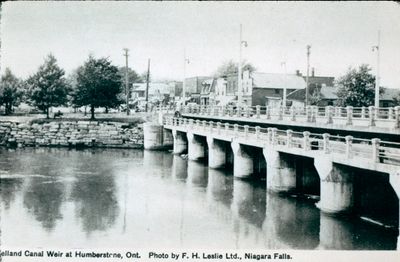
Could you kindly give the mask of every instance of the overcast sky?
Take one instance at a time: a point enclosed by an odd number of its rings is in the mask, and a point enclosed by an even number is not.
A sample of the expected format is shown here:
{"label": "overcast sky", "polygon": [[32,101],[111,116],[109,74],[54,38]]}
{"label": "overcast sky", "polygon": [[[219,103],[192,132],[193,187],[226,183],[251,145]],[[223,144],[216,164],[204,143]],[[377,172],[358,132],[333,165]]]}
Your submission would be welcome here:
{"label": "overcast sky", "polygon": [[349,66],[357,66],[363,63],[371,64],[375,75],[376,63],[376,53],[371,50],[373,45],[377,45],[377,32],[381,29],[381,85],[400,89],[400,5],[392,2],[319,2],[291,2],[287,3],[269,2],[49,2],[3,2],[1,18],[1,71],[8,67],[18,76],[24,78],[35,72],[47,54],[53,53],[62,67],[69,73],[83,63],[91,52],[95,57],[108,56],[115,65],[123,66],[125,62],[122,49],[125,47],[130,49],[129,65],[140,73],[146,71],[147,59],[151,57],[151,68],[154,78],[168,78],[180,80],[183,76],[183,51],[186,46],[187,57],[192,61],[187,67],[187,76],[206,75],[212,74],[222,62],[231,59],[238,60],[239,48],[239,24],[243,24],[243,39],[248,42],[248,47],[243,49],[243,58],[255,65],[258,71],[276,73],[284,72],[280,62],[287,61],[287,72],[294,73],[297,68],[305,74],[306,66],[306,45],[311,44],[311,67],[315,67],[316,75],[341,76]]}

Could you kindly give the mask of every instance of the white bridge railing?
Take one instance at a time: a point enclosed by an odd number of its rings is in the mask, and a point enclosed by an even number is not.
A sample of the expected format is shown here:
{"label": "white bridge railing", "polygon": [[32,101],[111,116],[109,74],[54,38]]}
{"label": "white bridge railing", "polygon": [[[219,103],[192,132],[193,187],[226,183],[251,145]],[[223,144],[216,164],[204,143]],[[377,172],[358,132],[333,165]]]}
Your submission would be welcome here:
{"label": "white bridge railing", "polygon": [[333,136],[327,133],[321,134],[311,133],[307,131],[303,132],[297,132],[290,130],[280,130],[276,128],[268,128],[254,127],[246,125],[242,125],[208,121],[203,121],[185,118],[167,118],[165,122],[165,126],[178,127],[184,127],[192,130],[203,131],[211,134],[215,134],[221,136],[243,138],[260,140],[260,144],[276,145],[283,146],[287,148],[294,148],[301,149],[306,151],[311,150],[318,150],[325,154],[333,153],[342,155],[349,159],[356,157],[363,158],[378,163],[400,166],[400,143],[382,141],[378,138],[370,139],[365,139],[355,138],[351,136]]}
{"label": "white bridge railing", "polygon": [[261,119],[275,121],[283,120],[301,122],[327,124],[336,124],[350,126],[380,127],[393,129],[400,127],[400,106],[394,107],[389,107],[377,108],[372,106],[368,107],[335,107],[331,106],[321,107],[314,106],[302,107],[280,107],[258,106],[219,106],[197,105],[184,106],[179,110],[172,107],[162,109],[171,112],[179,111],[181,115],[188,114],[193,114],[212,117],[221,117],[242,118]]}

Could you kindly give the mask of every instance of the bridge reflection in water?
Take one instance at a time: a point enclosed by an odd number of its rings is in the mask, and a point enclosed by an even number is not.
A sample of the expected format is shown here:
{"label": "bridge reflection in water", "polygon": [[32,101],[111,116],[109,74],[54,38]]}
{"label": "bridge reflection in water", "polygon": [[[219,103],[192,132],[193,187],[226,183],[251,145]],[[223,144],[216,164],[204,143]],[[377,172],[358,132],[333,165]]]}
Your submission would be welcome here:
{"label": "bridge reflection in water", "polygon": [[[167,152],[148,151],[88,150],[79,151],[60,149],[25,149],[15,151],[1,150],[0,170],[1,178],[0,186],[2,223],[2,244],[8,247],[24,246],[28,247],[43,246],[93,248],[149,248],[162,246],[166,248],[299,249],[397,249],[397,231],[387,230],[352,217],[340,218],[322,214],[315,206],[313,200],[267,193],[264,180],[242,180],[233,177],[231,170],[211,169],[204,163],[185,159]],[[28,230],[33,233],[20,238],[19,230]]]}

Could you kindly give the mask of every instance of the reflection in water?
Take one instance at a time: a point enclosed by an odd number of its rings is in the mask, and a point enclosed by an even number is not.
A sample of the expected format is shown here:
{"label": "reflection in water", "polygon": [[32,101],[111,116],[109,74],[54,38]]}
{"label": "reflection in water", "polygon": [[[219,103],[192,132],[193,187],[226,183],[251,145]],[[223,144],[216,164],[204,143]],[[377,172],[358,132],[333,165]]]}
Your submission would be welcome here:
{"label": "reflection in water", "polygon": [[214,169],[208,169],[208,174],[207,197],[210,203],[216,202],[221,203],[225,206],[229,207],[231,204],[233,192],[233,177],[225,174],[222,170]]}
{"label": "reflection in water", "polygon": [[188,186],[193,187],[205,188],[207,185],[207,181],[208,167],[203,164],[199,162],[193,161],[187,161],[187,174],[188,172],[187,182]]}
{"label": "reflection in water", "polygon": [[[74,150],[41,148],[10,151],[0,149],[1,201],[1,243],[11,247],[19,247],[22,240],[24,247],[46,246],[50,243],[67,248],[71,247],[92,248],[164,248],[267,249],[396,249],[397,232],[387,231],[358,220],[324,216],[310,201],[265,193],[264,182],[256,181],[251,182],[233,178],[231,172],[211,169],[199,162],[185,160],[166,152],[155,152],[136,150]],[[20,231],[33,232],[21,239]]]}
{"label": "reflection in water", "polygon": [[266,202],[267,202],[266,218],[263,226],[265,231],[269,234],[269,240],[273,241],[268,243],[269,248],[279,249],[282,248],[305,249],[315,249],[319,243],[319,210],[315,208],[312,203],[303,202],[277,195],[268,193]]}
{"label": "reflection in water", "polygon": [[42,226],[48,231],[50,231],[54,229],[57,220],[62,219],[61,206],[65,199],[64,195],[65,191],[65,187],[64,184],[52,181],[41,179],[31,179],[31,180],[24,194],[24,205],[34,216],[37,221],[41,222]]}
{"label": "reflection in water", "polygon": [[[72,188],[71,199],[76,203],[76,215],[81,219],[83,230],[89,234],[93,231],[104,231],[113,225],[119,213],[119,208],[116,196],[116,188],[112,169],[107,161],[89,161],[91,162],[86,162],[79,168],[82,170],[91,170],[93,173],[86,174],[77,176]],[[95,167],[97,172],[93,169]]]}
{"label": "reflection in water", "polygon": [[9,209],[12,202],[13,200],[14,202],[15,194],[21,189],[23,182],[24,181],[20,178],[5,177],[1,177],[0,180],[0,200],[3,202],[6,209]]}
{"label": "reflection in water", "polygon": [[320,219],[320,244],[319,249],[353,250],[356,249],[370,249],[387,250],[396,249],[396,243],[397,233],[390,230],[383,230],[382,228],[368,224],[363,221],[358,219],[345,217],[341,218],[335,217],[325,214],[321,214]]}
{"label": "reflection in water", "polygon": [[231,208],[234,215],[245,219],[251,224],[255,225],[257,227],[261,228],[265,217],[265,191],[259,188],[255,187],[249,182],[238,179],[234,179],[233,188],[233,199]]}
{"label": "reflection in water", "polygon": [[176,180],[181,180],[185,181],[187,177],[187,160],[181,159],[183,158],[177,155],[173,155],[172,170],[172,177]]}

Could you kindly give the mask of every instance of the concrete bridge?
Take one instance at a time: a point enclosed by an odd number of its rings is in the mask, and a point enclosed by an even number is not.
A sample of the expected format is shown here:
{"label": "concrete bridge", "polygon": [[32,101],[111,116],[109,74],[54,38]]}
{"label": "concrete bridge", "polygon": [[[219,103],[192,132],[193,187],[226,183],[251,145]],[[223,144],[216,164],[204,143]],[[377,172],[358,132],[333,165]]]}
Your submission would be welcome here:
{"label": "concrete bridge", "polygon": [[332,130],[349,131],[379,134],[392,135],[391,140],[396,135],[400,135],[400,107],[376,108],[372,106],[368,107],[335,107],[331,106],[323,107],[311,106],[305,107],[282,107],[274,108],[267,106],[240,107],[226,106],[207,106],[194,105],[183,107],[180,111],[182,116],[187,117],[194,117],[206,120],[234,121],[238,123],[248,123],[276,125],[290,127],[312,128],[317,129],[324,129],[328,132],[332,132]]}
{"label": "concrete bridge", "polygon": [[237,178],[245,179],[253,176],[256,169],[261,172],[263,177],[266,181],[267,190],[271,192],[286,193],[297,191],[300,187],[305,189],[314,187],[318,189],[311,192],[319,195],[317,206],[321,211],[328,213],[341,213],[352,212],[359,190],[355,190],[357,181],[363,180],[364,176],[372,177],[397,199],[388,206],[396,213],[398,226],[400,228],[399,220],[400,178],[400,143],[391,142],[378,139],[361,139],[350,136],[332,136],[327,133],[321,134],[288,130],[280,130],[276,128],[266,128],[186,118],[174,118],[170,117],[159,123],[145,123],[144,128],[144,149],[158,149],[168,146],[172,146],[174,154],[188,153],[188,160],[195,160],[205,159],[208,163],[209,168],[222,168],[229,164],[233,165],[233,175]]}

